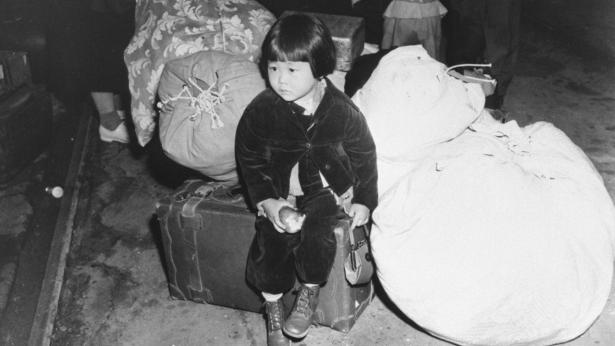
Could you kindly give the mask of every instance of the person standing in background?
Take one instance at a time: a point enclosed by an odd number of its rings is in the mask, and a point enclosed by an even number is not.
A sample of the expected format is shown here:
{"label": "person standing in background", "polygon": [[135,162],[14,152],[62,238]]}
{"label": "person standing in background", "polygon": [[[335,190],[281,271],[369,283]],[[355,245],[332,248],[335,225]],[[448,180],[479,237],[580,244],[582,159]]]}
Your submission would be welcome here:
{"label": "person standing in background", "polygon": [[442,0],[449,11],[443,22],[444,34],[446,41],[446,61],[449,66],[465,63],[491,63],[493,67],[487,72],[498,82],[494,93],[486,98],[485,107],[503,114],[501,110],[508,87],[512,81],[519,48],[519,40],[521,0]]}
{"label": "person standing in background", "polygon": [[129,136],[125,121],[124,106],[129,94],[127,69],[123,59],[123,52],[134,32],[134,1],[128,0],[91,0],[89,13],[90,17],[89,25],[90,35],[88,50],[89,66],[89,90],[100,119],[99,131],[100,139],[106,142],[112,142],[129,143]]}
{"label": "person standing in background", "polygon": [[442,61],[441,50],[442,35],[441,26],[442,17],[448,12],[439,0],[393,0],[388,5],[383,15],[384,20],[383,25],[383,34],[380,49],[385,50],[400,46],[421,44],[432,58]]}

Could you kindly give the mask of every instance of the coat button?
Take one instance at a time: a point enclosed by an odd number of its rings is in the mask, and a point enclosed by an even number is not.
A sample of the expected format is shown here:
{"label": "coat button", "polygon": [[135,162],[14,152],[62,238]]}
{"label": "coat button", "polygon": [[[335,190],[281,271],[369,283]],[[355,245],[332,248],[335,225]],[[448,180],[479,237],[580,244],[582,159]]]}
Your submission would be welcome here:
{"label": "coat button", "polygon": [[330,164],[325,164],[324,167],[325,170],[330,170],[331,167]]}
{"label": "coat button", "polygon": [[311,148],[311,143],[306,143],[305,146],[308,150],[309,149]]}

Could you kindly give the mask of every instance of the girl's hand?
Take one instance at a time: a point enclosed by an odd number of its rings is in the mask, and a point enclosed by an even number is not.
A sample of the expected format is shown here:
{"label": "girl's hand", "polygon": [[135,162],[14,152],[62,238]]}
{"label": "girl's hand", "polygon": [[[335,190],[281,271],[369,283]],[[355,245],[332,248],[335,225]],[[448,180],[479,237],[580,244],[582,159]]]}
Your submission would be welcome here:
{"label": "girl's hand", "polygon": [[279,233],[285,233],[285,226],[282,222],[279,217],[279,212],[282,207],[287,206],[292,208],[292,204],[285,199],[280,198],[278,199],[269,198],[257,204],[258,211],[258,215],[261,215],[267,217],[274,227]]}
{"label": "girl's hand", "polygon": [[361,204],[355,204],[357,203],[351,205],[347,213],[353,219],[350,228],[353,229],[357,227],[365,225],[369,221],[370,213],[369,209],[365,206]]}

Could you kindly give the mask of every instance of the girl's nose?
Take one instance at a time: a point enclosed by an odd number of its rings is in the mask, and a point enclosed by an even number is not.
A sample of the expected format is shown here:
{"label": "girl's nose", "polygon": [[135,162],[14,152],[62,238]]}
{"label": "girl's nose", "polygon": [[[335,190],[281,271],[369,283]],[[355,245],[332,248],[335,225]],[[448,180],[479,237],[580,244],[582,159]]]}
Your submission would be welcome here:
{"label": "girl's nose", "polygon": [[285,71],[280,71],[278,77],[278,83],[283,84],[287,82],[289,76],[288,73],[284,72]]}

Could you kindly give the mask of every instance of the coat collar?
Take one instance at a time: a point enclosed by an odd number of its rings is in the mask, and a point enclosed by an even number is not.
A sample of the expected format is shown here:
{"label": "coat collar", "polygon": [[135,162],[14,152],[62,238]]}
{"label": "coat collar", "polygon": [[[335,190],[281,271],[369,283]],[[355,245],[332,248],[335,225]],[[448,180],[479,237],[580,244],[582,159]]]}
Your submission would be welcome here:
{"label": "coat collar", "polygon": [[[328,113],[327,110],[332,106],[334,98],[332,96],[334,86],[328,78],[324,77],[326,84],[325,92],[321,101],[314,114],[314,121],[320,121]],[[303,107],[291,101],[285,101],[280,97],[276,93],[277,98],[277,102],[282,103],[286,103],[290,109],[293,115],[301,115],[306,111]]]}

